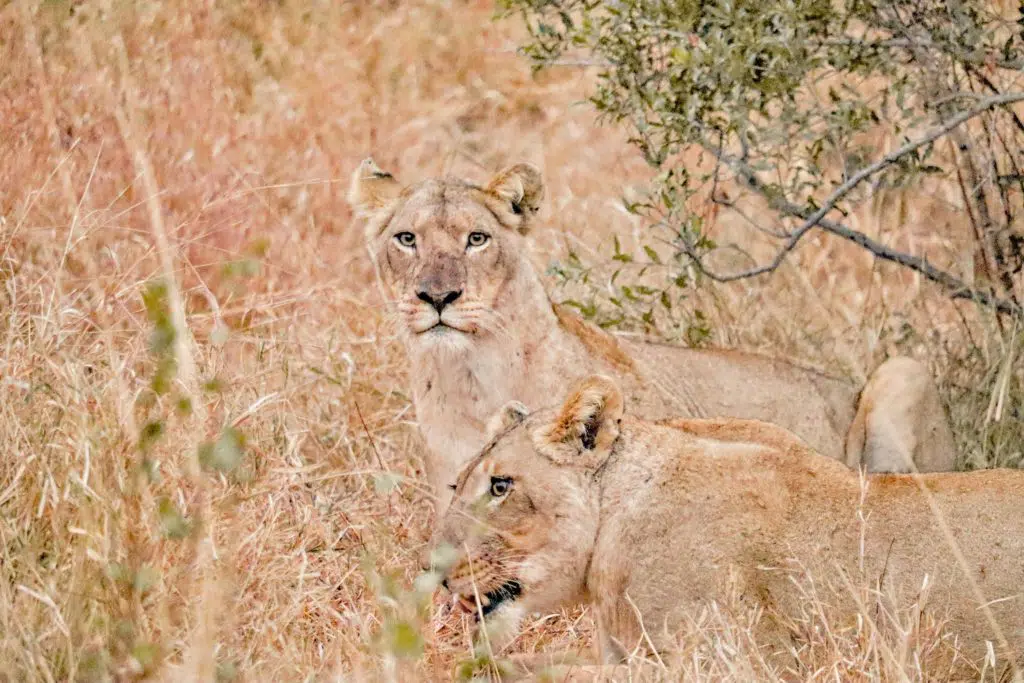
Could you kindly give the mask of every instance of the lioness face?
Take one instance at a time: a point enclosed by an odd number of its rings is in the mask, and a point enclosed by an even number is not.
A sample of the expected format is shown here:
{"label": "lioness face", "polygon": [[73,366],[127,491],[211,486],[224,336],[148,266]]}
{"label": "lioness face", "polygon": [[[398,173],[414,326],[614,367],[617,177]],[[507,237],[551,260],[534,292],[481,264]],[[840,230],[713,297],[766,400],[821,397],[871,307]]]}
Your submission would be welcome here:
{"label": "lioness face", "polygon": [[503,226],[490,211],[473,198],[474,190],[439,182],[430,182],[418,188],[400,208],[375,242],[382,276],[408,334],[422,344],[435,344],[456,335],[496,334],[502,327],[498,298],[505,286],[515,275],[517,260],[511,256],[520,248],[514,243],[520,237]]}
{"label": "lioness face", "polygon": [[622,395],[610,380],[593,376],[573,388],[561,409],[542,411],[528,417],[520,404],[507,404],[491,423],[490,430],[496,434],[482,452],[465,467],[454,486],[454,498],[433,538],[433,564],[445,577],[445,585],[467,609],[487,619],[517,620],[525,613],[556,609],[580,600],[585,592],[586,572],[597,535],[599,494],[595,475],[615,447],[622,411]]}
{"label": "lioness face", "polygon": [[456,179],[432,179],[405,189],[370,161],[358,170],[350,196],[358,211],[368,217],[368,239],[380,275],[409,340],[418,346],[464,347],[473,337],[500,334],[509,328],[511,321],[503,312],[502,302],[519,270],[523,248],[520,241],[542,191],[539,175],[534,168],[522,165],[503,171],[484,189]]}
{"label": "lioness face", "polygon": [[525,613],[556,609],[579,598],[584,588],[586,561],[596,534],[597,508],[590,501],[588,479],[580,472],[562,468],[534,450],[531,435],[536,421],[531,420],[509,431],[464,470],[455,485],[455,497],[434,537],[435,556],[449,559],[444,584],[467,610],[490,621],[496,619],[517,621]]}

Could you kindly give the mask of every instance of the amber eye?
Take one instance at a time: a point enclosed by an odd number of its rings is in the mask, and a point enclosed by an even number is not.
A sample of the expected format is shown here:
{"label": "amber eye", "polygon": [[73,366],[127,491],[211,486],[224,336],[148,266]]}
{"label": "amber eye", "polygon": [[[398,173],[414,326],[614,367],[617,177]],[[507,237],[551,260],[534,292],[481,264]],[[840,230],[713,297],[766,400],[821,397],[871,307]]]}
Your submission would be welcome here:
{"label": "amber eye", "polygon": [[488,234],[481,232],[473,232],[468,235],[467,244],[468,247],[482,247],[490,240],[490,236]]}
{"label": "amber eye", "polygon": [[407,248],[414,248],[416,243],[416,236],[412,233],[407,231],[398,233],[394,237],[395,241],[401,246]]}
{"label": "amber eye", "polygon": [[499,477],[491,477],[490,493],[492,497],[499,498],[505,496],[511,491],[513,482],[511,478]]}

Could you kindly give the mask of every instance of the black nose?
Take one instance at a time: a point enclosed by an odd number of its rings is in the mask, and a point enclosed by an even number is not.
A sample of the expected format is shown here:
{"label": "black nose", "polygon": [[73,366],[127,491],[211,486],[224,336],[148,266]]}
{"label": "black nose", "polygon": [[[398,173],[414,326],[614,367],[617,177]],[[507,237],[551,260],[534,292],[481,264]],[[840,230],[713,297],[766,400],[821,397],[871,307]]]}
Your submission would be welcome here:
{"label": "black nose", "polygon": [[440,314],[444,308],[458,299],[463,294],[462,290],[448,292],[435,294],[422,290],[417,293],[417,297],[421,300],[429,304]]}

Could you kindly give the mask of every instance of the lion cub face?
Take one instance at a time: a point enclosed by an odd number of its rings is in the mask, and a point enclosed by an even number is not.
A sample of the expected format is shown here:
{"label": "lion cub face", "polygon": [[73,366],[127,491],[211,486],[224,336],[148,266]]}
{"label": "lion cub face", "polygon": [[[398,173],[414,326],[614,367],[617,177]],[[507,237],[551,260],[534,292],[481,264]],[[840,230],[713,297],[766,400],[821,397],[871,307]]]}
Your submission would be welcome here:
{"label": "lion cub face", "polygon": [[518,271],[522,247],[519,242],[544,191],[539,172],[525,164],[506,169],[483,188],[452,178],[433,179],[405,188],[368,159],[356,172],[349,198],[358,213],[367,217],[367,237],[380,274],[409,339],[420,345],[464,346],[472,337],[499,334],[507,330],[510,322],[502,312],[502,300]]}
{"label": "lion cub face", "polygon": [[575,386],[560,409],[543,411],[527,416],[525,407],[515,402],[506,405],[491,422],[492,440],[462,471],[455,485],[454,499],[442,519],[432,542],[432,564],[445,576],[445,585],[465,608],[489,621],[514,622],[528,612],[556,609],[579,600],[585,591],[586,571],[597,533],[599,492],[595,477],[615,446],[622,412],[622,394],[608,378],[591,377]]}

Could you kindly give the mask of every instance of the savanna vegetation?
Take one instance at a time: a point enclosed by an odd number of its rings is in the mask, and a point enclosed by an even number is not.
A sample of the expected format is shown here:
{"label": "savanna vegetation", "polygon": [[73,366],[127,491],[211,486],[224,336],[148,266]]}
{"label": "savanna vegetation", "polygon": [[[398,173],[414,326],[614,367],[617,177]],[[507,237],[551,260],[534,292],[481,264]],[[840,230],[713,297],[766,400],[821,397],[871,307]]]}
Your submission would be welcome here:
{"label": "savanna vegetation", "polygon": [[[733,347],[784,355],[860,382],[889,353],[925,358],[938,376],[967,468],[1018,464],[1024,454],[1021,420],[1020,126],[1017,6],[963,2],[965,15],[942,18],[944,3],[912,3],[936,24],[854,2],[847,18],[823,17],[836,3],[790,3],[771,13],[740,2],[726,15],[699,3],[616,3],[448,1],[240,2],[10,1],[0,8],[0,680],[25,681],[440,679],[490,670],[460,624],[431,625],[430,582],[416,577],[433,514],[405,382],[405,360],[344,197],[349,175],[367,153],[407,180],[448,173],[481,181],[506,163],[527,159],[542,168],[549,191],[532,247],[556,297],[622,334],[652,333],[682,343]],[[801,679],[943,678],[933,659],[942,625],[896,613],[878,630],[869,604],[861,620],[838,622],[808,585],[799,649]],[[770,679],[743,626],[725,607],[702,616],[675,660],[633,662],[636,672],[653,678]],[[586,612],[542,617],[525,629],[518,650],[587,649],[593,626]],[[866,174],[879,160],[976,109],[966,122]],[[756,277],[731,277],[767,264],[771,270]],[[860,174],[865,176],[829,204],[829,197]],[[910,36],[882,20],[910,23]]]}

